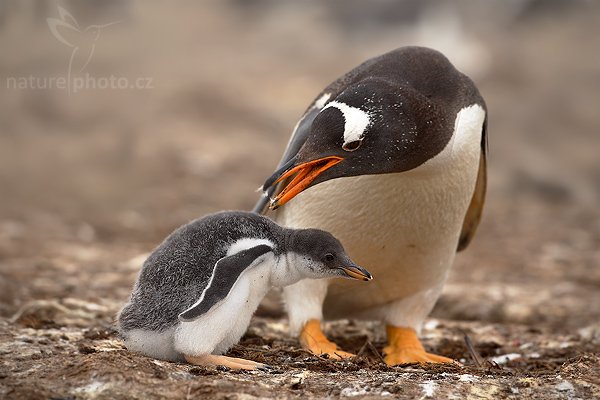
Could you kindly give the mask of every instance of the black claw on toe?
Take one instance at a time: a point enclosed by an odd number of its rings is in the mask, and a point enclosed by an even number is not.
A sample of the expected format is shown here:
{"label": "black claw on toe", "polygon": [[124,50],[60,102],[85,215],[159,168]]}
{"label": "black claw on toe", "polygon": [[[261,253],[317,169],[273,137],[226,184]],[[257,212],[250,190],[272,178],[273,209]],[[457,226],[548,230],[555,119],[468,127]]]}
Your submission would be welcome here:
{"label": "black claw on toe", "polygon": [[261,364],[257,366],[257,369],[263,371],[268,372],[273,370],[275,368],[271,366],[266,364]]}

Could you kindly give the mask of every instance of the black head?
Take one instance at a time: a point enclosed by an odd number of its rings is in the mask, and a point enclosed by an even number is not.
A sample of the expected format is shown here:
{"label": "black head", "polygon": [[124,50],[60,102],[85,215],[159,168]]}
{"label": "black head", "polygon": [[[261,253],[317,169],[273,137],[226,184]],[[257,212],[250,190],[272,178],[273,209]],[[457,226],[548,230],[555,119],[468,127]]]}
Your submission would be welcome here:
{"label": "black head", "polygon": [[421,165],[441,152],[451,139],[457,113],[465,106],[482,101],[476,89],[470,80],[455,69],[443,55],[432,50],[420,48],[405,48],[387,54],[360,66],[349,74],[329,100],[313,119],[304,143],[294,158],[267,181],[266,186],[288,178],[292,178],[283,190],[274,200],[271,207],[276,209],[307,188],[334,178],[408,171]]}
{"label": "black head", "polygon": [[296,165],[333,156],[338,157],[342,160],[316,177],[313,184],[337,177],[352,176],[406,171],[419,166],[442,150],[448,141],[452,132],[448,131],[448,136],[431,134],[445,129],[445,120],[439,107],[422,94],[409,86],[403,86],[380,79],[371,78],[350,86],[324,107],[314,119],[308,139],[298,153]]}
{"label": "black head", "polygon": [[367,281],[372,279],[371,274],[365,269],[355,264],[347,255],[342,245],[334,236],[327,232],[316,229],[292,230],[286,244],[286,252],[294,253],[297,258],[295,265],[305,278],[322,278],[340,276]]}

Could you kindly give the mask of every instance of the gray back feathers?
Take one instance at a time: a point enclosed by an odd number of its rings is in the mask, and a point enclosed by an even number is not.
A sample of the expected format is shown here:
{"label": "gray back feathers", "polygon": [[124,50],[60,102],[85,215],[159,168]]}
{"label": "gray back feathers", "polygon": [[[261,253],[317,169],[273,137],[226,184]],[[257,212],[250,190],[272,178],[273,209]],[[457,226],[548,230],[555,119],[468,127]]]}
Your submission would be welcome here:
{"label": "gray back feathers", "polygon": [[[285,237],[285,230],[264,216],[245,212],[221,212],[201,218],[179,228],[166,238],[152,253],[144,263],[128,303],[119,314],[119,330],[122,332],[134,329],[143,329],[157,331],[163,331],[177,324],[179,314],[191,307],[199,300],[211,277],[217,261],[226,256],[227,251],[231,244],[240,239],[249,237],[269,240],[275,244],[274,252],[278,254]],[[216,299],[223,293],[210,293],[209,298]]]}

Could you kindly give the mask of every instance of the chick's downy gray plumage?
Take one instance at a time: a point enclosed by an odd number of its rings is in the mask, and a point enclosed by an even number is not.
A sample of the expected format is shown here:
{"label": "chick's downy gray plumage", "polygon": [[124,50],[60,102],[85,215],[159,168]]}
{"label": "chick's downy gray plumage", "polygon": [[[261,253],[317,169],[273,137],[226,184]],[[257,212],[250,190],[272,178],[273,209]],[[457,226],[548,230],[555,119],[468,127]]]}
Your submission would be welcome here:
{"label": "chick's downy gray plumage", "polygon": [[348,258],[340,242],[327,232],[315,229],[284,229],[266,217],[246,212],[221,212],[194,221],[176,230],[157,247],[144,263],[128,303],[123,308],[118,317],[118,329],[128,348],[152,357],[171,360],[198,360],[199,355],[223,353],[243,335],[258,304],[271,287],[288,285],[305,278],[321,278],[343,276],[366,280],[371,278],[368,272],[355,264]]}
{"label": "chick's downy gray plumage", "polygon": [[[229,245],[243,238],[252,237],[274,241],[283,236],[283,229],[268,219],[250,213],[232,212],[214,214],[194,221],[177,229],[156,248],[144,263],[128,304],[124,307],[119,316],[119,326],[121,331],[136,329],[144,329],[156,331],[163,331],[178,324],[178,315],[196,302],[207,285],[212,274],[213,267],[218,260],[226,256]],[[273,251],[280,252],[281,246],[276,246]]]}

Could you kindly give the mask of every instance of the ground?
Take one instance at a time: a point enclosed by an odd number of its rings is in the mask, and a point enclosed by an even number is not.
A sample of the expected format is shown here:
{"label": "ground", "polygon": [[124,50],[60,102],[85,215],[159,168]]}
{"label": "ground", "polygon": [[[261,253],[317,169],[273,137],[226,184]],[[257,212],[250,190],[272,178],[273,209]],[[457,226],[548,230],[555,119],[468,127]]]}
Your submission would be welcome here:
{"label": "ground", "polygon": [[[327,397],[588,399],[600,396],[600,187],[599,147],[600,9],[589,2],[515,2],[510,6],[489,5],[469,8],[459,1],[440,11],[426,2],[397,3],[380,0],[369,7],[354,1],[298,5],[294,2],[228,2],[182,3],[176,8],[164,2],[106,2],[106,8],[80,2],[47,2],[41,9],[8,0],[0,10],[0,85],[0,350],[0,397],[10,399],[248,398]],[[473,243],[457,258],[446,288],[422,333],[426,349],[459,360],[463,366],[386,366],[381,359],[383,329],[377,322],[335,321],[325,326],[330,337],[359,357],[343,362],[321,359],[303,351],[291,336],[276,292],[268,296],[243,339],[229,354],[271,364],[273,372],[232,372],[153,360],[128,352],[114,332],[114,316],[126,300],[144,256],[180,223],[219,209],[250,209],[257,197],[255,191],[276,164],[295,121],[325,84],[372,55],[406,44],[425,44],[439,49],[476,81],[490,109],[489,189],[483,222]],[[102,32],[85,72],[94,77],[150,78],[152,87],[128,89],[87,87],[79,92],[10,86],[8,78],[64,76],[72,50],[50,33],[45,18],[59,18],[58,3],[68,8],[81,27],[119,21]]]}

